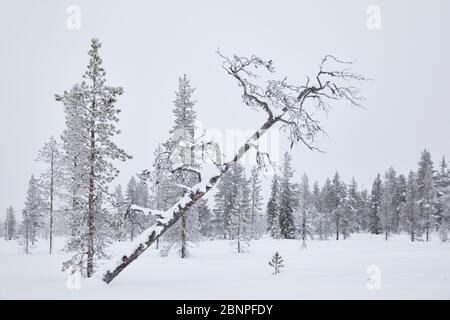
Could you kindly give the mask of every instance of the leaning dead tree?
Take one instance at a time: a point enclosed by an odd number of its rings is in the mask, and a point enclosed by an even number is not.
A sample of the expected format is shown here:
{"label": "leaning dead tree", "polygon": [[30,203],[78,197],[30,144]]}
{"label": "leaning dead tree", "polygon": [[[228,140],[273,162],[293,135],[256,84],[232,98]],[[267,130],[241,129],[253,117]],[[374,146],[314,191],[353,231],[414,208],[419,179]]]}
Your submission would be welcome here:
{"label": "leaning dead tree", "polygon": [[[199,182],[192,186],[184,186],[184,193],[177,203],[165,212],[133,206],[129,209],[156,216],[156,224],[144,231],[134,242],[131,248],[119,256],[118,260],[103,273],[103,280],[108,284],[147,249],[176,222],[198,201],[209,192],[222,176],[226,172],[251,148],[256,148],[258,157],[264,158],[258,151],[257,142],[267,131],[276,125],[286,134],[292,146],[297,143],[301,143],[311,150],[316,150],[315,143],[317,135],[324,132],[319,121],[316,116],[318,111],[326,112],[332,108],[331,103],[340,100],[344,100],[355,106],[359,106],[363,99],[358,88],[352,85],[353,81],[366,80],[363,76],[350,71],[349,66],[353,63],[339,60],[331,55],[325,56],[320,63],[318,73],[312,78],[306,77],[306,83],[302,85],[288,83],[287,78],[280,80],[267,80],[262,76],[276,72],[272,60],[264,60],[256,56],[246,57],[233,56],[229,58],[218,51],[218,55],[223,59],[223,68],[231,77],[235,79],[242,90],[242,98],[244,103],[253,110],[265,112],[267,119],[246,141],[238,150],[232,159],[228,161],[220,161],[221,157],[217,158],[217,146],[212,143],[203,141],[190,147],[201,152],[203,161],[202,169],[182,165],[173,169],[172,173],[189,172],[195,172]],[[214,145],[216,156],[205,156],[205,150]],[[141,176],[145,178],[148,172],[144,172]]]}

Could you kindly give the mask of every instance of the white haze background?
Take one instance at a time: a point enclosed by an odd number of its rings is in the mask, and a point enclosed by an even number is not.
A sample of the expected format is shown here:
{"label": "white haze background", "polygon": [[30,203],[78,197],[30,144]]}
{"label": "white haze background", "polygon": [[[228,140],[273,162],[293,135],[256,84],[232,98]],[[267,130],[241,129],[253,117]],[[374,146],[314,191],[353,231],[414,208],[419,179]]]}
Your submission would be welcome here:
{"label": "white haze background", "polygon": [[[225,54],[256,54],[275,61],[279,77],[287,75],[291,81],[304,82],[304,76],[314,74],[322,56],[331,53],[342,59],[357,59],[354,69],[375,80],[361,85],[367,101],[363,110],[340,105],[322,122],[329,136],[322,139],[318,146],[327,153],[310,152],[303,147],[294,148],[293,159],[298,178],[303,171],[321,183],[337,169],[347,182],[354,175],[365,187],[369,187],[375,175],[392,165],[403,174],[415,167],[421,151],[428,147],[436,163],[444,155],[450,155],[445,139],[450,136],[450,92],[447,78],[450,73],[450,24],[449,20],[450,2],[446,1],[277,1],[147,1],[41,1],[1,0],[0,5],[0,151],[0,219],[4,216],[3,209],[12,204],[17,210],[22,209],[29,176],[40,172],[42,165],[34,162],[38,151],[51,135],[59,136],[64,126],[62,106],[54,100],[54,94],[63,92],[80,80],[88,61],[89,40],[96,36],[104,43],[101,51],[109,84],[124,86],[125,94],[119,98],[117,106],[123,110],[119,127],[123,130],[116,142],[135,158],[120,165],[121,175],[116,182],[125,184],[131,175],[150,166],[156,145],[167,137],[167,132],[172,123],[172,103],[180,74],[187,73],[195,88],[196,109],[204,127],[218,129],[233,128],[248,129],[259,125],[264,117],[242,105],[238,85],[221,68],[220,60],[214,52],[219,46]],[[374,4],[381,8],[381,30],[369,30],[366,25],[368,6]],[[68,30],[66,8],[76,4],[81,10],[81,30]],[[283,138],[279,152],[288,148],[287,143]]]}

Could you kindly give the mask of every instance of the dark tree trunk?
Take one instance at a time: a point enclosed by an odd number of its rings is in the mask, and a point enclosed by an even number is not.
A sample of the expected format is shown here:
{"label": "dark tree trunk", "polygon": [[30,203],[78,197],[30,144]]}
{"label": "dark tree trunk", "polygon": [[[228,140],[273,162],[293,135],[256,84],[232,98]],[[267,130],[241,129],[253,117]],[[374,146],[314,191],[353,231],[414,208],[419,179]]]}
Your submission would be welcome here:
{"label": "dark tree trunk", "polygon": [[336,217],[336,240],[339,240],[339,222],[340,218],[338,213]]}
{"label": "dark tree trunk", "polygon": [[181,218],[181,258],[186,258],[187,256],[187,244],[186,225],[186,215],[183,215]]}

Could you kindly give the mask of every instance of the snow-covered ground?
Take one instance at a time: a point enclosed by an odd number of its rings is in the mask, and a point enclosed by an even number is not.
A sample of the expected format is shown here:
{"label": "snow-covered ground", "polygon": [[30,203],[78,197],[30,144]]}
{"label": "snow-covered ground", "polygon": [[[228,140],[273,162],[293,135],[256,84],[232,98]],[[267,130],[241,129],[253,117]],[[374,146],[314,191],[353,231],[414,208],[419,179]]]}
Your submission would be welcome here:
{"label": "snow-covered ground", "polygon": [[[173,255],[163,258],[152,248],[126,269],[108,286],[98,278],[82,279],[80,290],[69,290],[66,285],[67,275],[61,271],[61,264],[68,256],[60,252],[51,256],[47,255],[47,243],[43,240],[30,255],[22,255],[16,242],[0,240],[0,299],[450,299],[450,245],[441,243],[436,239],[429,243],[423,242],[410,243],[406,236],[396,236],[385,242],[382,236],[365,235],[353,235],[351,239],[343,241],[309,241],[307,249],[301,250],[299,240],[280,240],[264,239],[252,242],[249,253],[241,254],[233,253],[228,241],[219,240],[203,242],[192,248],[192,258],[182,260]],[[278,276],[274,276],[268,262],[276,250],[284,257],[286,266]],[[378,265],[380,273],[371,275],[366,271],[369,265]],[[377,289],[369,290],[367,278],[373,279]],[[64,239],[57,239],[56,247],[61,249]],[[127,246],[126,242],[114,246]]]}

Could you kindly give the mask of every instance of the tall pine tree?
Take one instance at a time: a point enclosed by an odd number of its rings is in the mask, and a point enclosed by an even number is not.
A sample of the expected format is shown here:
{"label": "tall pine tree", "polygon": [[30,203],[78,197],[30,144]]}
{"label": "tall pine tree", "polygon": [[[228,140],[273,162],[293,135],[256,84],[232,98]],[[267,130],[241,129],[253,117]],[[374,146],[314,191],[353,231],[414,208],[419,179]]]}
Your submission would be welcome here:
{"label": "tall pine tree", "polygon": [[[69,161],[76,161],[77,173],[74,184],[82,184],[81,190],[82,194],[80,198],[85,198],[85,207],[80,203],[83,209],[77,210],[81,216],[78,224],[73,224],[72,237],[68,240],[67,249],[75,252],[74,257],[65,263],[63,267],[68,268],[75,264],[85,268],[87,277],[91,277],[94,273],[95,259],[105,256],[104,248],[109,239],[110,232],[111,213],[103,208],[103,202],[109,197],[108,186],[120,172],[112,165],[115,160],[125,161],[131,157],[115,144],[112,139],[121,132],[116,127],[120,110],[115,107],[116,98],[123,93],[123,88],[106,86],[106,74],[103,68],[99,50],[102,44],[96,39],[92,39],[89,53],[90,59],[81,84],[74,87],[71,92],[65,92],[63,96],[57,96],[57,100],[61,101],[65,104],[66,120],[75,120],[75,126],[69,125],[65,133],[65,148],[68,154],[79,158],[69,157]],[[74,112],[78,113],[75,117]]]}

